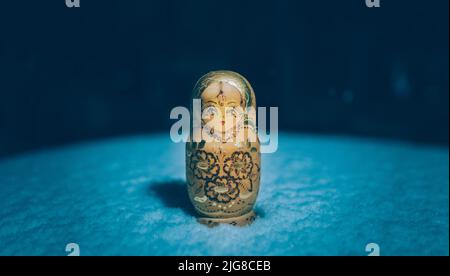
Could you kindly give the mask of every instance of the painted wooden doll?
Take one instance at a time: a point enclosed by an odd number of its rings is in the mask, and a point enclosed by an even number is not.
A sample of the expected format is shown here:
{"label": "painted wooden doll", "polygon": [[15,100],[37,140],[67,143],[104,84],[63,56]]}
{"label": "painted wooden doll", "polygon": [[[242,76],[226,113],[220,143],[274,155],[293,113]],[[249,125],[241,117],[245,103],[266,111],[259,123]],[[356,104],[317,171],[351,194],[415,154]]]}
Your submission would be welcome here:
{"label": "painted wooden doll", "polygon": [[259,191],[261,162],[259,140],[257,136],[256,121],[256,104],[254,92],[248,81],[242,76],[237,73],[229,71],[214,71],[203,76],[197,83],[193,91],[193,99],[201,99],[201,133],[191,134],[190,140],[186,145],[186,165],[187,183],[189,196],[196,210],[200,214],[199,222],[212,226],[222,222],[234,225],[245,225],[250,223],[256,218],[253,209]]}

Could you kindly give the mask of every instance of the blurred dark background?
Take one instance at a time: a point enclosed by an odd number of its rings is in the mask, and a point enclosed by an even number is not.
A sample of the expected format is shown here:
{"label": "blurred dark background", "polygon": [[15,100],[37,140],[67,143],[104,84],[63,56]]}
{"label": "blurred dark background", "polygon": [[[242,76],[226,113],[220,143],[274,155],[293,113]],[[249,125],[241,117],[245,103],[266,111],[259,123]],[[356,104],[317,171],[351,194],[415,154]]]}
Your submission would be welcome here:
{"label": "blurred dark background", "polygon": [[172,122],[169,118],[170,109],[178,105],[188,106],[193,85],[202,74],[215,69],[235,70],[248,78],[256,91],[258,106],[279,106],[281,130],[380,137],[444,145],[448,145],[449,94],[448,69],[448,0],[381,0],[382,8],[367,9],[364,0],[268,1],[184,1],[167,0],[151,1],[125,0],[93,1],[81,0],[81,9],[66,8],[65,0],[35,1],[0,1],[0,156],[90,139],[139,133],[168,132]]}

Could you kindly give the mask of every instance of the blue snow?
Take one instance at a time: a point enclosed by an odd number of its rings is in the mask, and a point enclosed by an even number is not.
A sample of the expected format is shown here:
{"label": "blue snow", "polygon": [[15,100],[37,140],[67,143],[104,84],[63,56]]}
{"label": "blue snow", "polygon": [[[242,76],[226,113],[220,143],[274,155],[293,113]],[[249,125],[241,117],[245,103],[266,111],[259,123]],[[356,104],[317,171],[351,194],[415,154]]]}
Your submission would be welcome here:
{"label": "blue snow", "polygon": [[252,225],[242,228],[226,225],[210,228],[197,223],[185,189],[184,145],[171,143],[168,134],[129,137],[103,140],[34,152],[0,160],[0,255],[67,255],[65,248],[67,243],[78,243],[81,255],[367,255],[365,248],[368,243],[378,243],[381,255],[449,255],[449,148],[382,140],[345,137],[303,135],[283,133],[280,137],[279,150],[274,154],[263,155],[261,188],[256,209],[258,217]]}

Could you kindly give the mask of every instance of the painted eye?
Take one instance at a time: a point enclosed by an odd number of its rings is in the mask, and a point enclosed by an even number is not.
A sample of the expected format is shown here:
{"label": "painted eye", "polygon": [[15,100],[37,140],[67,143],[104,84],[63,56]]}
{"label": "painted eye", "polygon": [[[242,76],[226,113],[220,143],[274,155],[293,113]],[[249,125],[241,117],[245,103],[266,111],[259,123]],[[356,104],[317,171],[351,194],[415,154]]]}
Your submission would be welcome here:
{"label": "painted eye", "polygon": [[232,116],[237,117],[237,115],[238,115],[236,110],[234,109],[236,108],[229,108],[228,110],[227,108],[227,112],[226,110],[228,116]]}
{"label": "painted eye", "polygon": [[218,112],[216,108],[212,106],[205,108],[203,112],[203,119],[211,119],[215,117],[213,116],[217,116]]}

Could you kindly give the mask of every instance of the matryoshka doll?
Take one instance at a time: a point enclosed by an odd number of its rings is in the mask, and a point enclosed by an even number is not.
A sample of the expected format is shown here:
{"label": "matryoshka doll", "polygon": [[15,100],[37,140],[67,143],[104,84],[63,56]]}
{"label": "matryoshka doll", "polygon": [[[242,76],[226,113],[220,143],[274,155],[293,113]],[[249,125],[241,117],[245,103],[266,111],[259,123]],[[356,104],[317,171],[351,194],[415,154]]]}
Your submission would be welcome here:
{"label": "matryoshka doll", "polygon": [[[193,99],[201,99],[201,139],[191,132],[190,140],[186,144],[186,168],[188,192],[190,199],[199,215],[199,222],[212,226],[221,223],[236,225],[245,225],[250,223],[256,218],[253,210],[259,190],[261,161],[259,140],[257,135],[256,122],[256,104],[254,92],[250,84],[244,77],[237,73],[229,71],[214,71],[203,76],[197,83],[193,91]],[[193,140],[193,136],[198,138]]]}

